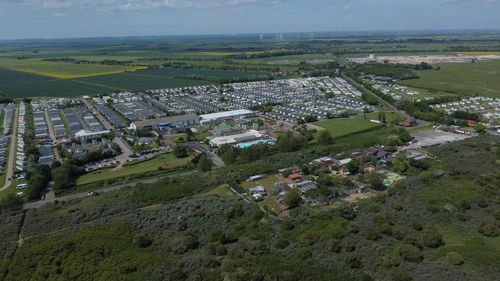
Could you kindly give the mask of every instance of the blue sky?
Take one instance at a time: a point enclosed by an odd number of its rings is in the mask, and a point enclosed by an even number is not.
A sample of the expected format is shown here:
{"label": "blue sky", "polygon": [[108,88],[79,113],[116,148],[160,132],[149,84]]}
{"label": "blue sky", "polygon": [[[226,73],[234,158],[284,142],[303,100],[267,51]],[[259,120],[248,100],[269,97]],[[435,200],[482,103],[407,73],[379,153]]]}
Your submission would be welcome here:
{"label": "blue sky", "polygon": [[113,36],[199,34],[216,34],[278,32],[401,30],[496,29],[500,29],[500,0],[0,0],[0,39],[88,37]]}

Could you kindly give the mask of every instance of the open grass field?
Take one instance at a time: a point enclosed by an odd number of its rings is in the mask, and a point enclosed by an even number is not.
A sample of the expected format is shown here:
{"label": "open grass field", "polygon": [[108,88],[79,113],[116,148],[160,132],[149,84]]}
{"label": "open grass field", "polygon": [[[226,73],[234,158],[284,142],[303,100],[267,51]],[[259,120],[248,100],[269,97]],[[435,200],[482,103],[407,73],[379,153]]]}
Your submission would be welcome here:
{"label": "open grass field", "polygon": [[182,166],[187,164],[193,157],[180,158],[182,159],[176,158],[172,153],[168,153],[159,156],[153,159],[133,165],[129,165],[117,170],[112,170],[114,168],[102,169],[100,174],[88,174],[81,177],[77,180],[76,184],[79,185],[89,184],[89,183],[127,176],[149,172],[158,170],[160,168],[167,169]]}
{"label": "open grass field", "polygon": [[0,67],[7,68],[13,70],[30,73],[57,78],[74,78],[119,73],[127,71],[132,71],[145,68],[141,66],[104,65],[96,64],[80,64],[44,61],[35,59],[12,59],[0,58]]}
{"label": "open grass field", "polygon": [[439,70],[425,71],[418,72],[419,79],[403,80],[399,83],[418,89],[421,88],[434,91],[439,91],[463,95],[473,95],[477,94],[494,97],[500,97],[500,60],[485,61],[487,62],[471,63],[441,64]]}
{"label": "open grass field", "polygon": [[[330,133],[332,137],[336,138],[337,137],[341,137],[371,129],[374,129],[378,127],[382,127],[383,125],[367,121],[368,120],[350,119],[334,119],[336,120],[331,120],[314,123],[314,125],[324,128]],[[317,132],[316,135],[320,135],[320,132]]]}

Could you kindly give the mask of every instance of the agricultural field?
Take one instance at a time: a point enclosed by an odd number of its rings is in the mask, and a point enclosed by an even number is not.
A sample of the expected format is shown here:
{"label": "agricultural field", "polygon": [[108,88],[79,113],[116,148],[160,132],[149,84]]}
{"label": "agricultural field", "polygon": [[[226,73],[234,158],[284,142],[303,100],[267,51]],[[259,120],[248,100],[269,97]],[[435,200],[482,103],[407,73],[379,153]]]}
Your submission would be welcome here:
{"label": "agricultural field", "polygon": [[175,158],[173,154],[169,153],[157,157],[150,160],[146,161],[136,164],[132,164],[126,165],[122,168],[115,170],[112,168],[104,169],[98,174],[89,174],[82,176],[77,180],[76,185],[83,185],[95,182],[113,179],[116,178],[141,174],[149,172],[156,171],[161,168],[164,169],[169,169],[185,165],[192,159],[192,157],[180,158],[182,159]]}
{"label": "agricultural field", "polygon": [[[331,136],[335,138],[338,137],[342,137],[378,128],[384,126],[377,123],[370,122],[366,120],[352,119],[337,119],[335,120],[331,120],[314,123],[314,125],[324,128],[329,132]],[[315,134],[319,136],[319,131]]]}
{"label": "agricultural field", "polygon": [[76,79],[75,81],[84,84],[94,85],[122,91],[142,90],[164,88],[171,88],[195,86],[213,84],[203,80],[198,80],[174,78],[166,76],[152,75],[147,73],[143,74],[141,70],[140,72],[114,74],[108,75],[88,77]]}
{"label": "agricultural field", "polygon": [[8,59],[0,57],[0,66],[8,69],[56,78],[63,78],[61,79],[83,77],[119,73],[127,71],[132,71],[140,69],[144,69],[144,67],[138,66],[107,65],[95,64],[79,64],[59,62],[52,62],[33,59]]}
{"label": "agricultural field", "polygon": [[141,90],[161,88],[169,88],[184,87],[213,84],[210,81],[178,78],[173,77],[177,75],[195,75],[200,76],[200,79],[216,78],[227,79],[253,77],[261,74],[261,72],[255,72],[214,70],[188,69],[162,69],[140,70],[132,72],[113,74],[93,76],[71,79],[60,79],[29,73],[0,68],[0,91],[11,97],[37,96],[41,97],[60,96],[73,96],[95,94],[117,91],[126,91]]}
{"label": "agricultural field", "polygon": [[440,91],[449,93],[469,96],[478,94],[493,97],[500,97],[500,60],[485,61],[487,62],[469,63],[443,64],[439,65],[440,69],[436,70],[419,71],[418,74],[421,77],[417,79],[403,80],[399,81],[401,84],[418,89],[425,89],[431,91]]}

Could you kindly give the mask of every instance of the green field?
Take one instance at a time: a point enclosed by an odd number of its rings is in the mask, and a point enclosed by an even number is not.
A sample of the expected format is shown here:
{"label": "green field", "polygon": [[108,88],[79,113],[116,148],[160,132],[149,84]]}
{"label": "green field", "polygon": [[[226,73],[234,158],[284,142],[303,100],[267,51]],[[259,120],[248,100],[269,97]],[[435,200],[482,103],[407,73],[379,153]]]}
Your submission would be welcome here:
{"label": "green field", "polygon": [[[341,137],[360,132],[367,130],[374,129],[378,127],[382,127],[383,125],[371,122],[365,120],[353,119],[335,119],[337,120],[322,121],[313,124],[315,125],[324,128],[330,133],[332,137]],[[319,136],[319,131],[315,134]]]}
{"label": "green field", "polygon": [[471,63],[440,64],[440,70],[424,71],[419,71],[418,74],[420,77],[419,79],[401,80],[400,83],[415,88],[421,88],[429,90],[447,92],[456,94],[473,95],[477,94],[495,97],[500,97],[500,60],[492,60],[487,62]]}
{"label": "green field", "polygon": [[101,181],[122,177],[140,174],[158,170],[160,167],[164,169],[168,169],[185,165],[193,158],[191,157],[184,158],[178,159],[172,153],[168,153],[147,161],[136,164],[131,165],[127,165],[120,169],[113,171],[113,168],[102,169],[100,174],[88,174],[80,177],[77,181],[77,185],[82,185],[91,183]]}
{"label": "green field", "polygon": [[24,72],[16,71],[4,68],[0,68],[0,91],[11,97],[23,97],[28,96],[33,97],[40,96],[44,97],[53,96],[73,96],[104,93],[116,91],[134,91],[150,89],[165,88],[187,87],[201,85],[208,85],[213,83],[211,81],[175,78],[173,77],[177,75],[196,75],[203,79],[212,78],[232,79],[235,78],[246,78],[256,76],[263,73],[257,72],[214,70],[188,69],[162,69],[140,70],[132,72],[84,77],[73,79],[63,79],[55,78]]}

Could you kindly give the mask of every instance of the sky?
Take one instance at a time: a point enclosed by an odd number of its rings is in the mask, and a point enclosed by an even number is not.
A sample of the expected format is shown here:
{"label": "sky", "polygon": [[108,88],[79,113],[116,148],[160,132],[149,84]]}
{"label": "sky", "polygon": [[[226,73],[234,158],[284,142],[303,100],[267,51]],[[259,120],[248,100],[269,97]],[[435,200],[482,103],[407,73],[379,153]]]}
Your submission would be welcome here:
{"label": "sky", "polygon": [[479,29],[500,30],[500,0],[0,0],[0,39],[51,38],[120,36],[209,34],[229,34],[295,32],[348,31],[448,30]]}

